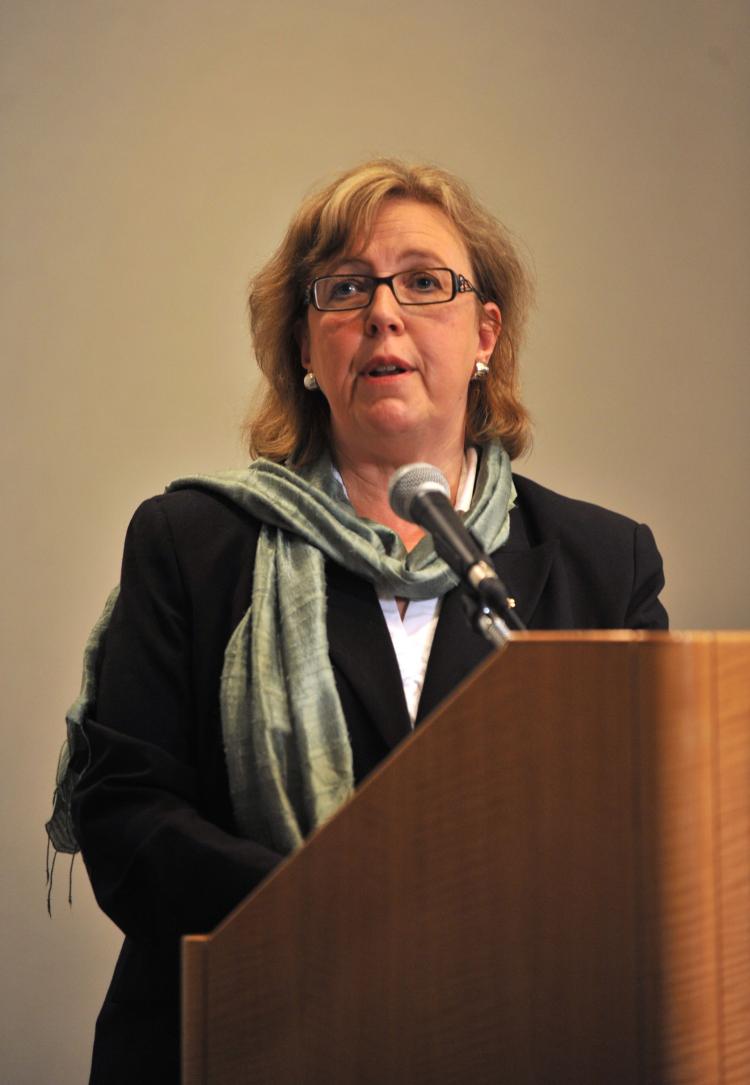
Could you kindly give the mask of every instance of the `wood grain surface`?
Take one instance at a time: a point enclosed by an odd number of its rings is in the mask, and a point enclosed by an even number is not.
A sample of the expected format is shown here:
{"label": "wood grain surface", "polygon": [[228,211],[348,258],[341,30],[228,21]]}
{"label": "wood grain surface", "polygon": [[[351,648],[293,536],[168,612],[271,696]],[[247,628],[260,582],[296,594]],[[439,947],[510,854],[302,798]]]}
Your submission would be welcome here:
{"label": "wood grain surface", "polygon": [[750,635],[642,633],[523,634],[483,666],[365,782],[352,800],[200,945],[185,940],[185,1085],[251,1082],[378,1085],[385,1083],[547,1083],[725,1085],[750,1081],[748,1027],[750,852]]}

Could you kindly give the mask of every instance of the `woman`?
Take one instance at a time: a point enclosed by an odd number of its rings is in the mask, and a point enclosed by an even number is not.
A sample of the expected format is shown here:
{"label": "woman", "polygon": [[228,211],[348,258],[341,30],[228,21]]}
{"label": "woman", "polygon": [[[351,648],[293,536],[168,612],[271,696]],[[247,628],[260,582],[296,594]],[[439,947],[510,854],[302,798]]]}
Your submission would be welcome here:
{"label": "woman", "polygon": [[[70,719],[72,766],[60,776],[60,800],[74,782],[73,824],[99,903],[127,936],[97,1028],[92,1082],[178,1081],[178,936],[210,929],[352,793],[353,788],[490,650],[468,626],[455,580],[418,527],[398,518],[387,503],[388,482],[394,470],[411,461],[428,461],[444,472],[454,501],[494,562],[529,628],[666,628],[661,561],[649,530],[615,514],[564,498],[511,473],[510,462],[528,443],[529,422],[517,394],[516,354],[528,299],[526,278],[506,234],[457,179],[439,170],[383,160],[350,170],[303,204],[277,254],[253,282],[250,301],[254,346],[269,388],[248,433],[255,461],[247,471],[181,480],[137,510],[127,536],[120,589],[88,647],[87,681]],[[53,843],[69,844],[59,818],[50,824]]]}

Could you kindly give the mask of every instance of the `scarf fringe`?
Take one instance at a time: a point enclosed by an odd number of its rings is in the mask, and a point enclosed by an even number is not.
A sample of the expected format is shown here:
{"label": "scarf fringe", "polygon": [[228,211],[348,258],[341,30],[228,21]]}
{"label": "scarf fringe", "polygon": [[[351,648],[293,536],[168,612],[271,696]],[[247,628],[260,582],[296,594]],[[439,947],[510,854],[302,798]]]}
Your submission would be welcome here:
{"label": "scarf fringe", "polygon": [[[58,855],[63,854],[71,854],[71,859],[68,874],[68,905],[72,909],[73,870],[78,851],[71,853],[62,852],[55,848],[48,833],[46,843],[45,882],[47,890],[47,896],[46,900],[48,916],[52,919],[52,899],[55,867]],[[52,850],[52,860],[50,864],[50,854]]]}

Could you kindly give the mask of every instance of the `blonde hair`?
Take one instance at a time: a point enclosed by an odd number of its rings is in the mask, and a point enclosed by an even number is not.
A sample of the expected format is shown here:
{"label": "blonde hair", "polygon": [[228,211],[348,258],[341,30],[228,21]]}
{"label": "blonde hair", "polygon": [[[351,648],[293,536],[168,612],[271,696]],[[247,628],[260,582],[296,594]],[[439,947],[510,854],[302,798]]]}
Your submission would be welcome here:
{"label": "blonde hair", "polygon": [[256,360],[268,383],[260,407],[249,416],[244,429],[251,455],[302,465],[316,458],[329,443],[329,410],[324,395],[305,391],[298,335],[306,316],[305,288],[355,237],[367,239],[379,209],[388,198],[407,198],[438,207],[448,217],[467,248],[472,264],[471,279],[484,300],[496,302],[502,314],[502,328],[489,363],[487,380],[470,383],[467,408],[466,440],[477,445],[498,437],[513,460],[530,445],[531,427],[528,413],[520,401],[517,355],[532,294],[530,279],[504,227],[478,203],[464,182],[446,171],[433,166],[411,165],[392,159],[374,159],[345,172],[303,201],[277,251],[251,282],[249,297],[250,321]]}

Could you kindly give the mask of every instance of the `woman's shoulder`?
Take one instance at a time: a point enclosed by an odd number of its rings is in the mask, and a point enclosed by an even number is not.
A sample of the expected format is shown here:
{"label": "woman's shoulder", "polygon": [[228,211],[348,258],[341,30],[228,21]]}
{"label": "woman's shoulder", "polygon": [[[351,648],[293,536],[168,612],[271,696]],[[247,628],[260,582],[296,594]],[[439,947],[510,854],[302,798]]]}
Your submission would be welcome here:
{"label": "woman's shoulder", "polygon": [[521,549],[547,546],[553,553],[558,580],[565,583],[564,596],[571,610],[559,624],[548,618],[549,628],[628,628],[667,629],[669,620],[658,596],[664,586],[662,560],[651,530],[643,523],[590,502],[564,496],[522,476],[514,476],[517,494],[515,530],[512,513],[510,543]]}
{"label": "woman's shoulder", "polygon": [[255,518],[224,494],[197,485],[171,489],[146,499],[135,509],[130,525],[157,533],[169,532],[175,539],[191,539],[196,542],[221,536],[258,534],[259,524]]}
{"label": "woman's shoulder", "polygon": [[222,494],[195,485],[166,492],[149,498],[137,507],[129,525],[126,540],[125,553],[150,564],[176,563],[185,583],[202,583],[213,577],[215,581],[237,576],[237,569],[249,570],[253,568],[260,526],[256,519]]}
{"label": "woman's shoulder", "polygon": [[622,536],[632,537],[634,530],[639,526],[639,522],[627,516],[591,502],[563,495],[529,478],[514,474],[518,505],[528,529],[540,542],[545,538],[575,536],[587,537],[599,534],[615,537]]}

